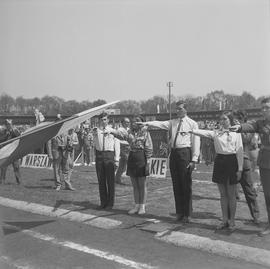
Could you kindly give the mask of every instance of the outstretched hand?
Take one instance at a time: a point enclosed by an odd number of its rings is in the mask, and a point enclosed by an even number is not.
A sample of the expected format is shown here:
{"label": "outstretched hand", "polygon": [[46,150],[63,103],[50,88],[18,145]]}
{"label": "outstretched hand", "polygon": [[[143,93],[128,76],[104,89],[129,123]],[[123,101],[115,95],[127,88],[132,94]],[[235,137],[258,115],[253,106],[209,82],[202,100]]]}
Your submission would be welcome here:
{"label": "outstretched hand", "polygon": [[233,132],[238,132],[240,130],[241,126],[242,125],[234,125],[230,127],[229,126],[229,130]]}

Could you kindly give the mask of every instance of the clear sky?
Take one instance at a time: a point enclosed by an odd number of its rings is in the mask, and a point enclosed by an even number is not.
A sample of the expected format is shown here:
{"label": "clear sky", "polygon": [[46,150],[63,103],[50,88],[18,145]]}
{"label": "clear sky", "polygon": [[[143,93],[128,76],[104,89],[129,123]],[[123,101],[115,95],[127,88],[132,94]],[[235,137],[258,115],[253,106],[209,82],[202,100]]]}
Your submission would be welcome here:
{"label": "clear sky", "polygon": [[78,101],[103,99],[107,101],[120,100],[144,100],[156,95],[168,95],[167,81],[174,81],[172,92],[176,97],[191,94],[195,96],[202,96],[213,90],[222,90],[226,93],[240,94],[245,90],[257,97],[270,94],[270,0],[118,0],[0,0],[0,93],[7,93],[14,97],[22,96],[26,98],[53,95],[69,100],[74,99]]}

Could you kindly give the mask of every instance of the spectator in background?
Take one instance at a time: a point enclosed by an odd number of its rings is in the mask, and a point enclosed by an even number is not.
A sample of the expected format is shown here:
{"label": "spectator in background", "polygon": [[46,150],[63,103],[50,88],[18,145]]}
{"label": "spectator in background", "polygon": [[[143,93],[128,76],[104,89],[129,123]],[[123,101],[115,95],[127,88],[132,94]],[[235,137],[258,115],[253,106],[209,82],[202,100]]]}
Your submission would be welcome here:
{"label": "spectator in background", "polygon": [[[13,124],[11,119],[6,119],[4,124],[5,126],[5,127],[2,132],[1,137],[1,143],[9,140],[16,137],[20,136],[20,132],[18,130]],[[20,160],[18,159],[19,160],[15,160],[12,164],[16,180],[17,184],[20,184],[21,180],[20,167]],[[6,179],[6,175],[7,167],[2,167],[1,169],[0,182],[4,184]]]}
{"label": "spectator in background", "polygon": [[56,121],[62,120],[62,117],[60,113],[58,113],[56,117]]}
{"label": "spectator in background", "polygon": [[93,136],[91,131],[89,125],[85,125],[82,135],[82,144],[84,160],[84,165],[87,166],[87,165],[89,166],[93,165],[91,164],[93,160],[91,159],[92,155],[93,145]]}
{"label": "spectator in background", "polygon": [[[126,171],[128,158],[130,147],[128,141],[124,140],[120,140],[120,155],[119,166],[116,172],[115,182],[119,184],[123,184],[122,179],[122,174]],[[130,123],[130,122],[129,118],[126,117],[122,119],[121,124],[122,126],[118,128],[118,131],[123,133],[127,136],[129,131]]]}
{"label": "spectator in background", "polygon": [[34,111],[35,118],[36,122],[36,125],[40,124],[41,122],[45,121],[45,117],[44,116],[39,110],[40,109],[35,108]]}
{"label": "spectator in background", "polygon": [[[34,110],[35,120],[35,125],[38,125],[44,121],[45,121],[45,117],[44,116],[39,110],[40,109],[35,108]],[[45,150],[44,149],[46,146],[46,144],[45,144],[40,147],[42,148],[37,149],[35,152],[35,153],[40,154],[44,154]]]}
{"label": "spectator in background", "polygon": [[234,119],[232,113],[226,112],[220,116],[220,130],[207,130],[195,129],[190,132],[193,134],[206,137],[213,139],[216,153],[217,153],[214,163],[212,181],[217,183],[220,194],[220,199],[222,215],[222,223],[216,228],[219,230],[228,228],[231,232],[235,230],[236,197],[236,188],[242,174],[243,168],[243,148],[241,135],[233,132],[229,132],[229,127],[234,124]]}
{"label": "spectator in background", "polygon": [[96,152],[96,171],[99,185],[100,203],[100,209],[112,209],[114,204],[115,194],[115,168],[119,166],[120,149],[120,145],[119,140],[112,135],[107,132],[108,126],[109,121],[107,113],[104,112],[99,115],[99,128],[95,128],[93,132],[93,137],[94,145]]}
{"label": "spectator in background", "polygon": [[[77,135],[79,144],[77,145],[79,146],[75,147],[75,154],[74,158],[76,159],[80,157],[81,155],[79,154],[83,154],[82,150],[83,144],[83,138],[82,140],[84,130],[83,123],[81,124],[80,125],[76,127],[75,131]],[[82,156],[81,159],[83,159]]]}
{"label": "spectator in background", "polygon": [[[215,156],[215,151],[214,147],[213,140],[206,137],[201,137],[201,146],[202,158],[204,159],[205,163],[207,166],[213,163]],[[213,126],[210,122],[206,121],[205,124],[204,128],[200,128],[200,129],[213,130],[214,128],[214,124]]]}
{"label": "spectator in background", "polygon": [[74,129],[75,128],[72,128],[68,130],[68,134],[70,137],[72,141],[73,148],[72,159],[73,157],[73,161],[74,163],[75,150],[78,149],[79,145],[79,142],[77,134]]}
{"label": "spectator in background", "polygon": [[[248,133],[242,133],[242,139],[244,152],[244,156],[243,169],[240,181],[250,212],[252,217],[255,224],[259,224],[259,207],[257,201],[257,196],[256,191],[254,187],[254,184],[251,173],[251,162],[249,156],[249,152],[250,148],[253,148],[253,140],[254,134]],[[234,124],[247,122],[247,117],[246,112],[241,110],[238,110],[234,112],[235,121]]]}
{"label": "spectator in background", "polygon": [[[257,163],[258,158],[259,150],[260,139],[258,134],[257,133],[253,133],[255,134],[252,134],[252,138],[251,143],[249,147],[249,156],[251,163],[251,171],[256,173],[259,177],[259,171]],[[255,183],[254,181],[254,185],[256,185]]]}
{"label": "spectator in background", "polygon": [[71,180],[71,176],[73,168],[73,159],[74,161],[73,150],[74,152],[72,137],[68,134],[61,134],[54,137],[48,141],[47,146],[48,144],[48,150],[47,148],[49,158],[52,160],[53,164],[55,182],[56,186],[55,187],[56,191],[60,190],[62,186],[62,181],[64,181],[66,191],[67,190],[72,190],[70,191],[76,190],[72,187]]}

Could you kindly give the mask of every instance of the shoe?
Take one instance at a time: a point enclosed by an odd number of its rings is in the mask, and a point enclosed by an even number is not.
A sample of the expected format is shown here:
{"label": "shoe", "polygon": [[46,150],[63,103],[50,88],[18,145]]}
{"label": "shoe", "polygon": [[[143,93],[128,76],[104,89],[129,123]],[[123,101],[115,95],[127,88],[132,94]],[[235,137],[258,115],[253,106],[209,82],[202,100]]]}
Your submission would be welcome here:
{"label": "shoe", "polygon": [[225,222],[223,222],[219,224],[216,228],[216,230],[223,230],[228,228],[229,226],[228,222],[223,223]]}
{"label": "shoe", "polygon": [[182,221],[184,217],[182,214],[176,214],[176,221]]}
{"label": "shoe", "polygon": [[128,211],[128,214],[133,215],[131,214],[136,214],[139,210],[139,204],[136,204],[134,208]]}
{"label": "shoe", "polygon": [[182,222],[186,224],[189,223],[190,223],[190,217],[186,216],[184,216],[182,220]]}
{"label": "shoe", "polygon": [[66,186],[65,190],[76,191],[74,190],[76,189],[71,186],[67,187]]}
{"label": "shoe", "polygon": [[85,163],[84,162],[84,166],[87,166],[89,164]]}
{"label": "shoe", "polygon": [[56,186],[55,189],[56,191],[60,191],[61,190],[61,186]]}
{"label": "shoe", "polygon": [[258,218],[254,218],[253,221],[253,223],[258,225],[259,223],[260,225],[260,222]]}
{"label": "shoe", "polygon": [[270,234],[270,227],[268,227],[262,231],[259,232],[259,236],[261,236],[262,237]]}
{"label": "shoe", "polygon": [[235,224],[233,225],[229,225],[228,228],[229,232],[234,232],[236,229],[236,225]]}
{"label": "shoe", "polygon": [[138,211],[138,215],[144,215],[146,213],[145,208],[145,204],[141,204]]}

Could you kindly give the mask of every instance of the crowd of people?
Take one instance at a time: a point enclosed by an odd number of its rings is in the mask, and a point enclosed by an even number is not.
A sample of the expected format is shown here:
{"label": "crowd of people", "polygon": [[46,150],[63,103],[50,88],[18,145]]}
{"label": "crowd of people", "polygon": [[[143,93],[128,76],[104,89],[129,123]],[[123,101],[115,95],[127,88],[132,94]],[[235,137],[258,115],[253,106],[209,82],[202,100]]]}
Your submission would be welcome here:
{"label": "crowd of people", "polygon": [[[235,221],[237,202],[238,185],[241,185],[254,223],[258,225],[260,215],[254,183],[251,172],[257,169],[255,162],[258,157],[259,171],[267,209],[269,224],[270,221],[270,98],[264,98],[261,104],[263,119],[252,121],[248,121],[245,111],[238,110],[221,113],[218,123],[200,124],[188,117],[185,102],[181,100],[176,103],[177,118],[165,121],[151,121],[145,122],[141,116],[135,116],[130,119],[126,117],[122,119],[120,128],[114,128],[109,125],[109,115],[104,112],[99,115],[99,126],[92,128],[85,123],[78,128],[73,128],[64,134],[60,134],[48,141],[47,146],[47,153],[53,164],[55,184],[55,189],[59,191],[63,187],[68,190],[74,190],[71,179],[76,152],[83,152],[85,165],[95,165],[99,187],[100,203],[100,209],[110,209],[114,207],[115,193],[115,183],[122,184],[121,178],[124,173],[129,176],[133,187],[134,207],[129,210],[128,214],[145,214],[147,199],[147,176],[149,176],[149,169],[150,159],[153,153],[153,145],[149,129],[153,127],[168,130],[168,146],[170,150],[169,159],[169,166],[172,182],[176,214],[176,221],[188,224],[192,215],[192,173],[202,154],[206,165],[213,163],[212,181],[217,184],[220,195],[220,201],[222,220],[216,229],[220,230],[227,229],[233,232],[236,228]],[[7,119],[5,140],[9,139],[19,134],[12,126],[11,122]],[[14,170],[17,182],[20,182],[19,166],[13,163]],[[270,234],[270,227],[265,228],[259,235]],[[5,168],[1,168],[1,180],[4,181]]]}

